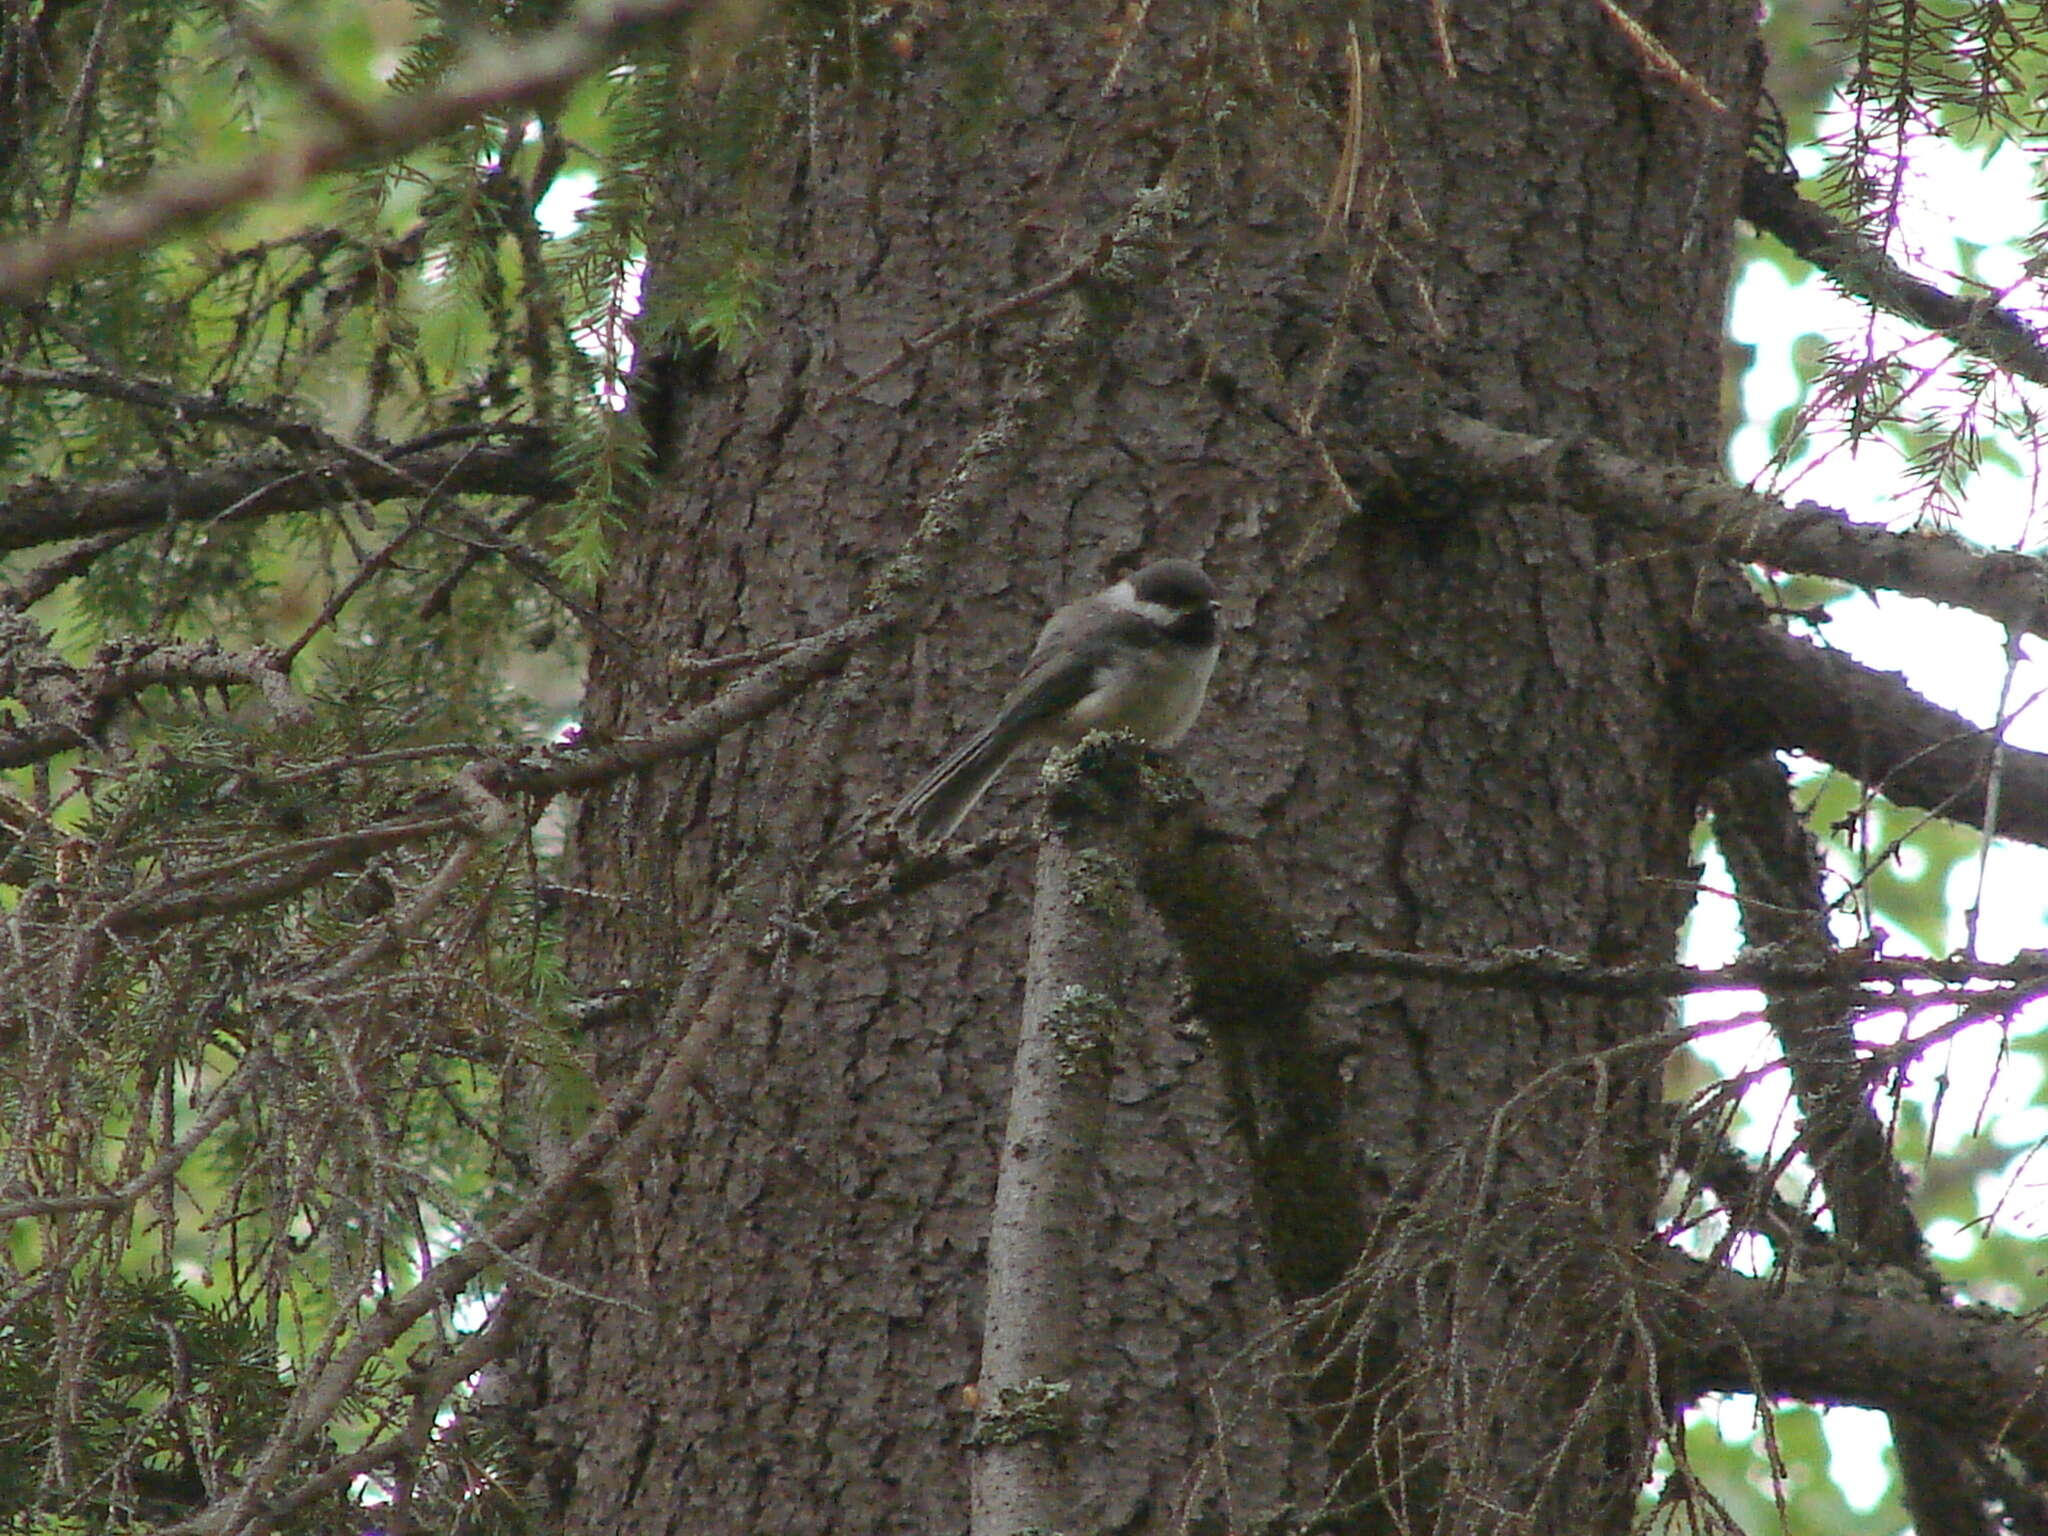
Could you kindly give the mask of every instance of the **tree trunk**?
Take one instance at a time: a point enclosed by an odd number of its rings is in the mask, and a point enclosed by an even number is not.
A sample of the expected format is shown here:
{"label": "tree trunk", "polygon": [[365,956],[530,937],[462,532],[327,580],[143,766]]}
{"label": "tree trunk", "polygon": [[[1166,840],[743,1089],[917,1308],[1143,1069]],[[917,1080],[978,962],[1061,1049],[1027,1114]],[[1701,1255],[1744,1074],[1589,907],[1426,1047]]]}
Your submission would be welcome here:
{"label": "tree trunk", "polygon": [[[1584,0],[1453,5],[1317,6],[898,8],[853,40],[803,7],[727,58],[710,37],[677,103],[677,161],[654,254],[641,404],[661,456],[649,506],[621,530],[605,606],[646,662],[593,668],[590,728],[624,730],[677,702],[660,658],[721,655],[812,632],[846,616],[963,452],[1015,391],[1025,350],[1092,282],[927,345],[882,379],[846,392],[916,336],[1059,275],[1162,181],[1185,200],[1163,275],[1075,349],[1005,481],[973,506],[916,634],[702,761],[590,797],[578,823],[574,962],[585,985],[675,992],[684,1006],[593,1031],[604,1072],[626,1072],[657,1035],[708,1018],[726,1027],[708,1072],[547,1265],[559,1277],[521,1364],[552,1529],[586,1533],[944,1531],[963,1526],[982,1249],[1023,967],[1030,858],[997,859],[812,950],[784,945],[769,968],[722,941],[777,942],[776,916],[847,873],[828,847],[868,802],[893,799],[1002,694],[1046,611],[1151,556],[1197,557],[1226,593],[1227,645],[1206,715],[1180,756],[1309,931],[1454,954],[1539,945],[1610,961],[1668,959],[1689,898],[1688,837],[1703,770],[1677,698],[1698,557],[1625,543],[1564,505],[1450,498],[1412,468],[1390,492],[1379,456],[1439,409],[1706,465],[1718,453],[1722,307],[1755,72],[1749,4],[1632,6],[1683,73]],[[1326,1493],[1309,1440],[1332,1446],[1347,1529],[1625,1530],[1655,1425],[1652,1365],[1625,1318],[1629,1261],[1658,1199],[1655,1055],[1607,1052],[1665,1024],[1662,1006],[1358,982],[1328,990],[1313,1021],[1367,1229],[1334,1238],[1288,1217],[1283,1159],[1234,1135],[1214,1046],[1174,1027],[1175,961],[1147,921],[1129,1057],[1116,1064],[1085,1313],[1094,1356],[1075,1386],[1085,1529],[1167,1531],[1229,1481],[1229,1529]],[[1368,1388],[1381,1412],[1309,1414],[1293,1438],[1237,1373],[1207,1385],[1276,1315],[1346,1279],[1341,1298],[1295,1331],[1307,1398]],[[747,262],[767,263],[757,329],[696,348],[658,338]],[[1017,813],[1032,776],[1013,769],[965,832]]]}

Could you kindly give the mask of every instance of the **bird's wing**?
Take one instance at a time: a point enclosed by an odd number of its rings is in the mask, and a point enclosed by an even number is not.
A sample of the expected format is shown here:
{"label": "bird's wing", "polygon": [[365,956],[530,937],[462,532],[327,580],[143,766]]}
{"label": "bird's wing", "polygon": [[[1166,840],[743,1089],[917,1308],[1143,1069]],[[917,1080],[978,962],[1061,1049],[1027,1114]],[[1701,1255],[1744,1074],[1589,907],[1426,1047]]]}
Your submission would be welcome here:
{"label": "bird's wing", "polygon": [[1043,660],[1030,668],[1009,695],[993,721],[940,762],[900,803],[890,819],[911,824],[922,838],[942,840],[962,821],[1008,759],[1046,722],[1062,717],[1096,685],[1096,667],[1065,661]]}

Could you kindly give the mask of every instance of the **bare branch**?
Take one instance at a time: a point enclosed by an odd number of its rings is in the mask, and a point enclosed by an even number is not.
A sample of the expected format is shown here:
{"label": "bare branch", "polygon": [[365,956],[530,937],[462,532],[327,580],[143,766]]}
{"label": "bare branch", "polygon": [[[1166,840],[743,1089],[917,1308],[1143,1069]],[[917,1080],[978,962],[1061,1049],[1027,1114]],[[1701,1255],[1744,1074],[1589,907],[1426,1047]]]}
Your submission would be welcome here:
{"label": "bare branch", "polygon": [[[671,1053],[653,1050],[621,1090],[612,1096],[532,1196],[435,1262],[412,1287],[383,1301],[324,1369],[298,1388],[279,1429],[237,1493],[170,1529],[182,1536],[251,1536],[274,1527],[277,1519],[265,1502],[302,1443],[323,1431],[368,1363],[426,1315],[447,1305],[486,1270],[552,1224],[586,1181],[644,1115],[651,1093],[670,1065]],[[686,1039],[674,1048],[678,1055],[690,1044]]]}
{"label": "bare branch", "polygon": [[[360,866],[377,853],[453,832],[473,830],[464,815],[448,814],[401,818],[339,833],[266,848],[209,867],[168,877],[110,906],[99,920],[106,933],[133,938],[183,923],[257,909],[300,893],[331,875]],[[285,869],[261,874],[244,874],[245,870],[272,859],[289,861]]]}
{"label": "bare branch", "polygon": [[699,0],[587,0],[564,20],[519,46],[475,46],[432,92],[391,96],[328,122],[322,129],[237,162],[161,174],[129,197],[43,234],[0,246],[0,294],[24,299],[64,272],[143,247],[172,229],[199,222],[246,203],[290,193],[314,178],[360,162],[391,158],[496,109],[547,99],[605,65],[634,35],[653,25],[687,17]]}
{"label": "bare branch", "polygon": [[2048,1342],[2018,1319],[1990,1308],[1949,1306],[1915,1294],[1904,1297],[1857,1293],[1834,1283],[1756,1280],[1667,1253],[1660,1262],[1675,1291],[1661,1318],[1672,1379],[1683,1401],[1707,1392],[1749,1392],[1828,1405],[1851,1405],[1914,1414],[1942,1430],[2011,1451],[2037,1474],[2048,1465]]}
{"label": "bare branch", "polygon": [[135,537],[138,529],[118,529],[77,541],[26,572],[17,580],[0,587],[0,606],[23,610],[41,600],[66,582],[84,573],[102,555]]}
{"label": "bare branch", "polygon": [[269,436],[294,449],[320,446],[328,434],[281,409],[248,404],[226,393],[199,394],[163,381],[97,367],[39,368],[0,362],[0,385],[63,391],[116,400],[167,415],[179,421],[210,422],[233,426]]}
{"label": "bare branch", "polygon": [[999,828],[971,842],[919,850],[871,869],[853,886],[827,889],[796,913],[782,920],[785,927],[808,929],[815,925],[838,931],[900,901],[905,896],[993,863],[998,858],[1030,840],[1021,828]]}
{"label": "bare branch", "polygon": [[435,876],[417,891],[404,909],[389,916],[376,932],[353,948],[348,954],[313,978],[288,981],[276,990],[295,999],[319,1006],[328,994],[369,965],[396,952],[423,927],[425,920],[455,892],[471,865],[482,843],[478,835],[460,839]]}
{"label": "bare branch", "polygon": [[[1697,1115],[1687,1112],[1675,1126],[1674,1153],[1677,1162],[1715,1196],[1734,1231],[1759,1233],[1769,1239],[1788,1263],[1824,1262],[1833,1242],[1832,1234],[1818,1226],[1812,1216],[1784,1196],[1776,1184],[1779,1167],[1760,1168],[1734,1147],[1723,1126],[1704,1126]],[[1720,1103],[1723,1095],[1716,1091],[1712,1097]]]}
{"label": "bare branch", "polygon": [[1994,293],[1966,299],[1906,272],[1879,246],[1798,193],[1796,176],[1753,160],[1745,164],[1742,185],[1741,215],[1817,268],[1844,291],[1949,338],[1960,348],[2034,382],[2048,385],[2048,341],[2020,315],[1997,304]]}
{"label": "bare branch", "polygon": [[2048,956],[2031,954],[2013,962],[1835,954],[1825,958],[1779,949],[1751,949],[1724,967],[1704,968],[1675,964],[1602,965],[1586,958],[1546,949],[1493,950],[1480,955],[1451,955],[1346,944],[1304,954],[1306,973],[1315,980],[1337,975],[1375,975],[1455,986],[1619,999],[1680,996],[1763,988],[1797,992],[1828,992],[1851,988],[1884,988],[1869,998],[1873,1006],[1894,1006],[1904,984],[2029,986],[2048,984]]}
{"label": "bare branch", "polygon": [[[11,489],[0,512],[0,552],[170,522],[234,521],[330,507],[353,498],[373,502],[421,494],[424,486],[441,485],[447,494],[519,496],[561,501],[574,489],[554,467],[551,439],[538,428],[499,427],[490,434],[515,436],[515,442],[478,446],[436,438],[417,447],[369,447],[308,461],[272,451],[226,460],[187,474],[148,472],[100,483],[36,481]],[[383,466],[363,456],[372,451],[387,462]]]}
{"label": "bare branch", "polygon": [[1129,988],[1128,925],[1135,892],[1119,860],[1085,824],[1059,820],[1040,848],[1025,993],[990,1227],[977,1421],[970,1464],[973,1536],[1005,1536],[1028,1528],[1071,1529],[1075,1515],[1066,1442],[1079,1422],[1069,1393],[1082,1355],[1081,1315],[1076,1305],[1089,1231],[1101,1224],[1094,1189],[1096,1155],[1106,1111],[1111,1052]]}
{"label": "bare branch", "polygon": [[1364,1243],[1365,1225],[1342,1128],[1340,1078],[1325,1065],[1311,1016],[1314,987],[1312,952],[1285,912],[1265,892],[1242,856],[1208,824],[1198,790],[1171,758],[1100,733],[1048,763],[1049,811],[1055,817],[1106,826],[1149,905],[1160,915],[1187,971],[1192,1009],[1217,1042],[1224,1079],[1253,1168],[1253,1187],[1275,1277],[1284,1295],[1297,1300],[1326,1292],[1344,1278]]}
{"label": "bare branch", "polygon": [[264,652],[238,656],[213,645],[134,641],[103,647],[90,665],[75,668],[57,656],[40,624],[17,610],[0,610],[0,693],[22,701],[32,715],[25,724],[0,731],[0,767],[18,767],[93,743],[118,704],[153,686],[213,687],[254,685],[274,716],[292,720],[304,719],[308,711],[276,657]]}
{"label": "bare branch", "polygon": [[555,575],[542,553],[475,515],[460,511],[454,519],[455,530],[443,530],[442,536],[462,542],[468,547],[465,558],[470,560],[494,552],[514,570],[541,589],[579,621],[591,646],[609,650],[628,658],[634,650],[631,640],[608,622],[597,609],[570,590]]}
{"label": "bare branch", "polygon": [[271,1047],[264,1043],[243,1056],[227,1079],[211,1092],[201,1112],[175,1142],[163,1150],[151,1164],[116,1188],[93,1194],[65,1196],[20,1196],[0,1205],[0,1222],[57,1213],[123,1210],[132,1206],[153,1189],[174,1179],[195,1150],[216,1132],[243,1097],[261,1082],[275,1059]]}
{"label": "bare branch", "polygon": [[[1873,1268],[1890,1266],[1914,1277],[1930,1301],[1945,1294],[1909,1198],[1906,1177],[1870,1101],[1870,1090],[1851,1023],[1854,999],[1838,993],[1770,991],[1767,1016],[1783,1048],[1803,1122],[1799,1140],[1828,1199],[1840,1253],[1850,1262]],[[1824,962],[1834,959],[1819,851],[1792,806],[1787,771],[1767,755],[1722,776],[1709,792],[1716,838],[1736,882],[1746,943]],[[1907,1504],[1919,1529],[1963,1535],[1994,1531],[1975,1448],[1907,1413],[1892,1420]]]}
{"label": "bare branch", "polygon": [[1446,461],[1490,485],[1537,499],[1556,500],[1687,549],[1852,583],[1867,589],[1888,589],[1984,614],[2019,630],[2048,637],[2048,562],[2020,553],[1988,549],[1949,533],[1929,529],[1901,534],[1850,519],[1843,512],[1808,501],[1792,505],[1730,483],[1715,473],[1632,459],[1593,440],[1544,438],[1500,429],[1468,417],[1444,415],[1427,435],[1430,473],[1442,474]]}
{"label": "bare branch", "polygon": [[[1761,623],[1743,635],[1729,638],[1694,680],[1708,714],[1730,726],[1733,738],[1804,751],[1829,763],[1898,803],[1982,829],[1987,815],[1987,772],[1995,742],[1990,732],[1923,698],[1895,674],[1885,673]],[[2048,755],[2005,745],[1999,748],[2002,780],[1997,833],[2021,841],[2048,846]]]}
{"label": "bare branch", "polygon": [[[1933,1296],[1940,1288],[1908,1199],[1906,1181],[1868,1099],[1869,1091],[1843,996],[1810,990],[1799,993],[1767,982],[1769,1018],[1784,1050],[1803,1117],[1802,1141],[1834,1213],[1839,1242],[1864,1264],[1903,1266],[1921,1274]],[[1774,758],[1765,757],[1726,774],[1709,791],[1716,840],[1735,879],[1746,945],[1831,966],[1835,956],[1822,889],[1822,864],[1811,837],[1792,809],[1787,772]]]}

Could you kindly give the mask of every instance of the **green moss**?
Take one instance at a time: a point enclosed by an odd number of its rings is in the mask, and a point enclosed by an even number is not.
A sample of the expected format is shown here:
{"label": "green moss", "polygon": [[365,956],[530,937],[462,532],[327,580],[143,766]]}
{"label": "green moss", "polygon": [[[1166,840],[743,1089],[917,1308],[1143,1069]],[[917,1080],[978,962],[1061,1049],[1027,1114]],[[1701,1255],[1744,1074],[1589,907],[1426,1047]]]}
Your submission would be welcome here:
{"label": "green moss", "polygon": [[1048,1016],[1046,1026],[1053,1037],[1062,1075],[1070,1077],[1104,1063],[1124,1012],[1114,999],[1075,984],[1066,988]]}
{"label": "green moss", "polygon": [[1019,1387],[1001,1389],[996,1405],[981,1412],[967,1443],[977,1447],[1014,1445],[1034,1436],[1062,1437],[1072,1433],[1074,1421],[1070,1382],[1034,1377]]}
{"label": "green moss", "polygon": [[1083,849],[1076,852],[1069,878],[1071,902],[1100,923],[1120,928],[1129,922],[1133,888],[1129,874],[1121,860],[1099,849]]}

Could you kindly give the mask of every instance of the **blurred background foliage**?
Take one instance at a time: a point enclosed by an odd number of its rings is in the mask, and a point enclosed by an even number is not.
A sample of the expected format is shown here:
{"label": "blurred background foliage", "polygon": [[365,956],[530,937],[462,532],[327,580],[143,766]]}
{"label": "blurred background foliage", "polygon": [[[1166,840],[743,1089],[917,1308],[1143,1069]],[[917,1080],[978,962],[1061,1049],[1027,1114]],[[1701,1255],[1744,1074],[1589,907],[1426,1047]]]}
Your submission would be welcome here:
{"label": "blurred background foliage", "polygon": [[[399,820],[467,760],[526,752],[573,718],[585,615],[613,499],[634,490],[641,451],[619,402],[640,259],[646,164],[667,102],[669,56],[659,50],[536,111],[497,115],[392,162],[325,179],[55,284],[36,304],[0,313],[0,460],[15,487],[74,508],[101,492],[249,465],[254,485],[349,458],[404,466],[424,447],[546,443],[541,465],[579,493],[374,499],[336,488],[302,513],[244,518],[236,508],[87,536],[58,549],[79,573],[47,582],[50,545],[13,543],[0,578],[46,588],[28,610],[58,658],[86,667],[108,642],[141,635],[287,653],[303,710],[271,712],[239,690],[156,690],[92,741],[9,770],[0,789],[0,893],[12,939],[0,1010],[0,1205],[11,1217],[0,1253],[0,1529],[107,1532],[166,1523],[233,1487],[265,1448],[293,1391],[347,1344],[358,1321],[533,1183],[536,1140],[552,1105],[582,1091],[565,1030],[549,865],[559,834],[532,818],[456,870],[455,893],[408,926],[406,903],[451,865],[451,836],[407,838],[271,902],[235,886],[290,872],[367,822]],[[227,161],[334,115],[318,101],[431,90],[459,54],[544,27],[561,7],[292,2],[269,10],[128,0],[10,12],[0,70],[22,111],[0,127],[0,216],[18,234],[132,189],[157,169]],[[491,1432],[472,1414],[389,1482],[343,1476],[292,1515],[290,1529],[362,1531],[361,1499],[401,1501],[416,1528],[517,1526],[517,1508],[489,1476]],[[371,1362],[327,1428],[283,1474],[309,1476],[417,1419],[419,1380],[482,1324],[482,1306],[420,1321]],[[179,889],[213,891],[232,909],[83,946],[78,934],[126,900]]]}

